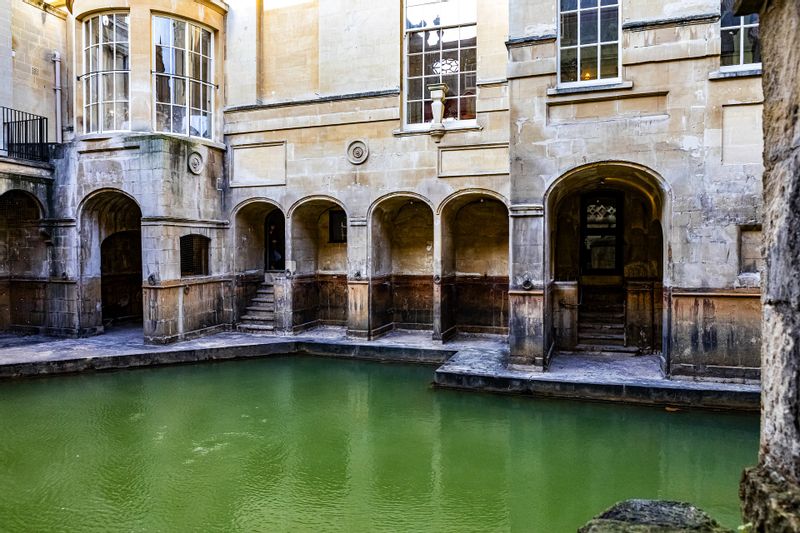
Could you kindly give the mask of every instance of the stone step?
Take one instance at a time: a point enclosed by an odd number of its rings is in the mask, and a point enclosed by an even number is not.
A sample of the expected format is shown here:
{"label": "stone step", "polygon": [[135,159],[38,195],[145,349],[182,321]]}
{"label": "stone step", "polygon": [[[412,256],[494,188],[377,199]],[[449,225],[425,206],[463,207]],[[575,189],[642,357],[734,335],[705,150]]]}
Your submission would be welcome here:
{"label": "stone step", "polygon": [[274,304],[274,296],[268,295],[270,296],[260,296],[253,298],[252,302],[250,303],[270,304]]}
{"label": "stone step", "polygon": [[613,332],[624,331],[625,325],[619,322],[599,322],[579,321],[579,331],[588,331]]}
{"label": "stone step", "polygon": [[579,335],[578,340],[579,344],[591,346],[607,346],[624,347],[625,343],[624,335],[620,336],[615,336],[601,335],[597,336],[583,335]]}
{"label": "stone step", "polygon": [[270,333],[274,333],[275,330],[273,325],[247,324],[239,324],[237,327],[238,331],[248,333],[259,333],[263,334]]}
{"label": "stone step", "polygon": [[241,322],[250,323],[269,325],[274,324],[274,317],[266,317],[248,314],[239,317]]}
{"label": "stone step", "polygon": [[617,353],[629,355],[638,353],[639,349],[635,347],[604,344],[591,344],[579,343],[574,348],[575,351],[580,352],[605,353]]}
{"label": "stone step", "polygon": [[274,289],[270,288],[269,289],[261,288],[256,290],[257,294],[262,295],[274,295]]}
{"label": "stone step", "polygon": [[242,317],[247,317],[256,318],[262,320],[267,320],[274,321],[274,310],[268,310],[259,308],[251,307],[247,307],[247,313]]}

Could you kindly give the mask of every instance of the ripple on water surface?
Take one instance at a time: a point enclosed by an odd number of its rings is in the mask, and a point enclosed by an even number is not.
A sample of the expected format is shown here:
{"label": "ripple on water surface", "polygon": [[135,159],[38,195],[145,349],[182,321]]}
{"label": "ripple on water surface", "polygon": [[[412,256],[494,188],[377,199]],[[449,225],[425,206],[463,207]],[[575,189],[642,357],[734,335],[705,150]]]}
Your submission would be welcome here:
{"label": "ripple on water surface", "polygon": [[204,530],[274,531],[287,530],[389,531],[408,530],[467,531],[476,530],[571,531],[616,501],[630,497],[688,500],[698,504],[729,526],[738,524],[737,489],[740,471],[756,459],[759,420],[753,415],[706,412],[668,413],[659,409],[613,405],[536,400],[431,389],[432,368],[322,359],[289,357],[0,383],[0,492],[0,529],[13,531]]}

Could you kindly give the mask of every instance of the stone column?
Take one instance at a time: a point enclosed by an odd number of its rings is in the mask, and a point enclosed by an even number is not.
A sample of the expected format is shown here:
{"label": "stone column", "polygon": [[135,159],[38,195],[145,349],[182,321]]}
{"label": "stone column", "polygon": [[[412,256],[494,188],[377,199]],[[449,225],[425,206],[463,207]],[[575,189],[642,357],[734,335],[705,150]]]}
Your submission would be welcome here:
{"label": "stone column", "polygon": [[800,385],[800,241],[797,237],[800,226],[800,60],[800,4],[795,0],[740,0],[736,5],[740,15],[760,10],[763,62],[765,151],[764,156],[764,229],[766,268],[763,293],[762,348],[762,401],[761,446],[758,466],[745,472],[740,490],[745,520],[752,523],[754,531],[800,531]]}
{"label": "stone column", "polygon": [[512,237],[510,254],[509,305],[510,320],[509,327],[510,363],[516,365],[532,366],[542,370],[545,364],[544,327],[544,222],[544,211],[541,205],[526,205],[511,205],[510,229]]}
{"label": "stone column", "polygon": [[347,336],[359,338],[369,338],[369,279],[367,261],[367,217],[351,217],[349,222],[347,251],[348,257],[347,275],[348,279],[348,299]]}

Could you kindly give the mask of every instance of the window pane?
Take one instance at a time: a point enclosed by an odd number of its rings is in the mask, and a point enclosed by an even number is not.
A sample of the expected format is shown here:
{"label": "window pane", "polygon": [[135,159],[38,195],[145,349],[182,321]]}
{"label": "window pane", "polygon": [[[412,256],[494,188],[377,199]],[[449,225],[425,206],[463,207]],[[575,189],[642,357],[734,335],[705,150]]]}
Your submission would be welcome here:
{"label": "window pane", "polygon": [[414,54],[408,56],[408,76],[413,77],[422,75],[422,62],[423,62],[421,54]]}
{"label": "window pane", "polygon": [[170,82],[170,78],[167,76],[156,76],[156,101],[159,102],[168,103],[171,101]]}
{"label": "window pane", "polygon": [[460,28],[460,45],[463,49],[463,47],[473,47],[477,46],[477,27],[474,25],[471,26],[465,27]]}
{"label": "window pane", "polygon": [[740,29],[729,29],[721,31],[721,66],[727,66],[738,65],[740,62]]}
{"label": "window pane", "polygon": [[190,135],[203,137],[207,137],[209,132],[208,119],[208,114],[194,108],[191,112],[189,124],[190,130]]}
{"label": "window pane", "polygon": [[173,45],[175,48],[184,49],[186,48],[186,41],[187,37],[186,30],[186,23],[182,21],[172,20],[173,41]]}
{"label": "window pane", "polygon": [[409,34],[408,39],[409,53],[421,52],[423,51],[424,33],[420,32]]}
{"label": "window pane", "polygon": [[618,75],[618,44],[612,44],[610,45],[603,45],[601,48],[601,78],[605,79],[612,78],[616,78]]}
{"label": "window pane", "polygon": [[429,87],[433,84],[437,84],[441,82],[441,78],[438,76],[433,76],[429,77],[425,77],[423,83],[425,85],[423,86],[425,98],[430,98],[430,92]]}
{"label": "window pane", "polygon": [[94,45],[99,43],[99,17],[95,17],[90,20],[90,44]]}
{"label": "window pane", "polygon": [[561,46],[572,46],[577,45],[578,23],[577,13],[561,14]]}
{"label": "window pane", "polygon": [[752,15],[747,15],[743,17],[743,23],[746,25],[754,24],[758,24],[759,22],[759,15],[757,14],[750,14]]}
{"label": "window pane", "polygon": [[449,76],[442,76],[442,83],[445,83],[448,87],[447,91],[446,96],[457,96],[460,94],[459,85],[459,75],[451,75]]}
{"label": "window pane", "polygon": [[126,43],[117,43],[115,51],[115,58],[114,69],[119,70],[129,70],[129,45]]}
{"label": "window pane", "polygon": [[741,18],[734,16],[733,11],[733,6],[734,0],[722,0],[721,5],[721,19],[720,23],[721,27],[739,26]]}
{"label": "window pane", "polygon": [[202,88],[203,100],[204,104],[203,109],[207,111],[212,111],[212,100],[214,88],[210,86],[205,86],[205,84]]}
{"label": "window pane", "polygon": [[99,96],[99,75],[92,75],[89,80],[89,103],[94,103],[98,102]]}
{"label": "window pane", "polygon": [[175,133],[184,134],[184,135],[188,133],[187,127],[186,114],[186,108],[179,106],[172,106],[172,127],[171,131]]}
{"label": "window pane", "polygon": [[114,56],[115,56],[113,44],[103,44],[101,50],[101,62],[98,70],[113,70],[114,66]]}
{"label": "window pane", "polygon": [[408,80],[408,84],[407,99],[412,100],[417,100],[423,98],[422,84],[422,78],[412,78]]}
{"label": "window pane", "polygon": [[476,99],[474,98],[460,98],[460,118],[463,120],[470,120],[476,118],[476,107],[475,109]]}
{"label": "window pane", "polygon": [[424,43],[425,51],[437,50],[437,51],[441,48],[440,44],[440,33],[437,31],[429,31],[425,33],[425,41]]}
{"label": "window pane", "polygon": [[458,98],[447,98],[444,103],[444,111],[443,118],[445,119],[458,120]]}
{"label": "window pane", "polygon": [[461,50],[460,69],[463,72],[475,71],[477,67],[476,58],[476,48]]}
{"label": "window pane", "polygon": [[112,131],[115,129],[114,120],[114,104],[107,104],[102,106],[103,112],[103,127],[102,125],[104,131]]}
{"label": "window pane", "polygon": [[129,104],[125,102],[115,104],[115,110],[116,128],[119,130],[126,130],[130,129],[129,114]]}
{"label": "window pane", "polygon": [[200,54],[202,50],[201,45],[201,29],[195,26],[190,26],[190,51]]}
{"label": "window pane", "polygon": [[580,75],[582,81],[593,80],[598,79],[597,62],[597,48],[593,46],[588,47],[582,47],[580,52],[581,56],[580,65]]}
{"label": "window pane", "polygon": [[212,78],[210,71],[211,64],[210,59],[203,57],[201,61],[201,78],[203,81],[210,82]]}
{"label": "window pane", "polygon": [[600,23],[601,31],[601,41],[603,42],[618,41],[618,9],[614,7],[612,8],[606,8],[601,10],[601,19]]}
{"label": "window pane", "polygon": [[423,118],[424,122],[431,122],[433,117],[432,112],[432,100],[425,100],[423,107]]}
{"label": "window pane", "polygon": [[129,39],[128,15],[116,15],[116,34],[115,41],[123,43],[128,43]]}
{"label": "window pane", "polygon": [[114,74],[102,74],[102,101],[109,101],[113,100],[114,90]]}
{"label": "window pane", "polygon": [[580,4],[582,8],[586,8],[597,7],[597,0],[581,0]]}
{"label": "window pane", "polygon": [[573,48],[574,49],[568,49],[562,50],[560,59],[561,65],[561,82],[564,83],[574,82],[578,81],[577,49]]}
{"label": "window pane", "polygon": [[169,46],[173,43],[171,38],[172,34],[170,20],[163,17],[153,17],[153,34],[154,44],[158,45]]}
{"label": "window pane", "polygon": [[178,78],[172,78],[173,94],[173,98],[172,103],[175,104],[185,106],[187,103],[186,99],[187,95],[186,80]]}
{"label": "window pane", "polygon": [[161,131],[170,132],[170,105],[158,104],[156,107],[156,127],[157,131]]}
{"label": "window pane", "polygon": [[98,115],[99,111],[98,109],[98,105],[94,105],[90,106],[90,131],[95,132],[99,131],[99,119]]}
{"label": "window pane", "polygon": [[476,95],[476,74],[472,73],[467,74],[462,74],[460,82],[461,94],[463,96],[472,96]]}
{"label": "window pane", "polygon": [[186,59],[186,54],[184,50],[175,48],[173,51],[174,57],[174,67],[172,72],[177,75],[182,76],[186,76],[186,67],[185,63]]}
{"label": "window pane", "polygon": [[129,74],[125,73],[119,73],[115,75],[116,79],[115,89],[114,100],[121,101],[128,100],[129,89],[128,85],[129,81]]}
{"label": "window pane", "polygon": [[107,43],[114,42],[115,38],[114,37],[115,32],[114,15],[102,15],[100,18],[101,24],[101,28],[102,42]]}
{"label": "window pane", "polygon": [[429,53],[425,54],[424,59],[425,63],[424,68],[424,73],[429,76],[431,75],[438,74],[434,69],[434,67],[440,59],[440,55],[437,51],[437,53]]}
{"label": "window pane", "polygon": [[573,10],[577,9],[577,0],[561,0],[560,5],[561,11]]}
{"label": "window pane", "polygon": [[744,52],[744,64],[761,63],[761,56],[759,32],[759,26],[744,28],[743,44]]}
{"label": "window pane", "polygon": [[158,73],[167,73],[172,72],[171,49],[160,46],[155,46],[155,71]]}
{"label": "window pane", "polygon": [[416,124],[422,122],[422,102],[409,102],[407,105],[407,122],[410,124]]}
{"label": "window pane", "polygon": [[598,15],[597,10],[589,10],[580,13],[580,45],[589,44],[597,42],[598,34],[597,23],[598,25]]}
{"label": "window pane", "polygon": [[446,50],[449,49],[457,49],[459,45],[460,33],[459,28],[452,28],[452,29],[443,30],[441,39],[442,43],[442,49]]}
{"label": "window pane", "polygon": [[89,71],[94,72],[100,70],[99,63],[99,46],[94,46],[90,48],[90,67]]}
{"label": "window pane", "polygon": [[211,43],[211,33],[206,30],[202,30],[201,37],[202,51],[201,49],[203,55],[210,57],[212,56]]}
{"label": "window pane", "polygon": [[607,6],[614,5],[618,5],[618,0],[601,0],[601,6]]}

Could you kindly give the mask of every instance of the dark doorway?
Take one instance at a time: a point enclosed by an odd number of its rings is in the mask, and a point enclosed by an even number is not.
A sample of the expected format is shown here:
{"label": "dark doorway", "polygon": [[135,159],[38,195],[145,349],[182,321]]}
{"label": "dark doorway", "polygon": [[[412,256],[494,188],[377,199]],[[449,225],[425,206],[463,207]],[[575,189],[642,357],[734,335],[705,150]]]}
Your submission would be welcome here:
{"label": "dark doorway", "polygon": [[265,270],[270,271],[281,271],[285,270],[285,217],[279,209],[274,209],[267,217],[265,223]]}
{"label": "dark doorway", "polygon": [[141,320],[143,315],[142,292],[141,232],[137,230],[130,230],[115,233],[104,239],[101,245],[101,291],[103,324],[107,326],[115,323]]}
{"label": "dark doorway", "polygon": [[622,272],[623,260],[623,203],[621,194],[613,192],[596,192],[582,196],[581,225],[581,276],[620,276]]}

